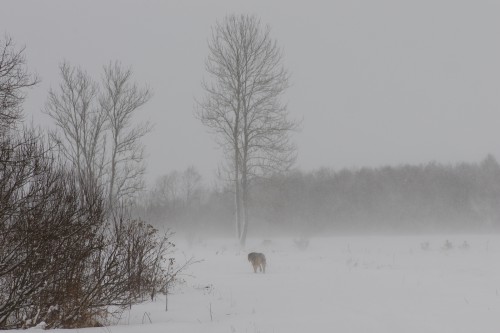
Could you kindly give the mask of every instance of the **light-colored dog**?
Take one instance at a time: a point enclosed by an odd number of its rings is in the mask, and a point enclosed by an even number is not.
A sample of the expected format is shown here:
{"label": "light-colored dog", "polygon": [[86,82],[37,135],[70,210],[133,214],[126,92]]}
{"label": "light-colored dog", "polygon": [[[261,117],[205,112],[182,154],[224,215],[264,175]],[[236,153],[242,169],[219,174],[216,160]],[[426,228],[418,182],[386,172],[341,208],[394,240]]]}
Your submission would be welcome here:
{"label": "light-colored dog", "polygon": [[248,261],[251,262],[254,269],[254,273],[257,273],[257,269],[260,268],[261,273],[265,273],[266,262],[266,258],[264,254],[260,253],[253,252],[248,254]]}

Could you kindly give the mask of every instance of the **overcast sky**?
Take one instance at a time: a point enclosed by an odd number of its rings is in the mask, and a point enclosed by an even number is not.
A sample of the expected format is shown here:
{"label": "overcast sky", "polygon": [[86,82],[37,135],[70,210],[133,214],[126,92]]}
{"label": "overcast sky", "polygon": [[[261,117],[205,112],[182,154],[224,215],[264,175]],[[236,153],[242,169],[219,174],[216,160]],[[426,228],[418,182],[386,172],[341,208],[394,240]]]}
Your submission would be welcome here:
{"label": "overcast sky", "polygon": [[136,82],[148,84],[154,92],[153,98],[140,112],[140,118],[154,123],[154,131],[146,137],[149,181],[167,172],[194,164],[204,176],[212,176],[222,156],[212,138],[193,115],[194,97],[202,97],[200,83],[204,75],[204,59],[207,54],[207,41],[212,23],[230,13],[255,14],[272,27],[272,35],[285,50],[285,64],[292,74],[292,85],[285,96],[291,116],[303,119],[303,130],[295,136],[299,151],[297,167],[308,170],[325,166],[334,168],[426,163],[432,161],[447,163],[462,161],[480,161],[488,152],[500,157],[500,1],[419,0],[415,1],[292,1],[288,0],[228,1],[126,1],[122,0],[96,1],[44,1],[2,0],[0,7],[0,32],[10,35],[20,47],[25,44],[29,67],[41,76],[43,82],[30,92],[25,108],[26,118],[44,126],[50,126],[50,120],[41,113],[49,87],[56,87],[59,81],[58,64],[64,60],[84,68],[98,77],[104,64],[115,59],[134,69]]}

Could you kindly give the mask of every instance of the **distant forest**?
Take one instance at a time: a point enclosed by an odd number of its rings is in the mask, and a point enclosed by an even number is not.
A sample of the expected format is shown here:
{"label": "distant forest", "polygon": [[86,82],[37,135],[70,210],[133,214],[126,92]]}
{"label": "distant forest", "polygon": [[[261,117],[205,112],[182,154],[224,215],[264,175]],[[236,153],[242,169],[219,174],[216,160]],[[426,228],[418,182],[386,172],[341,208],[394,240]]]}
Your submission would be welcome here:
{"label": "distant forest", "polygon": [[[294,170],[287,173],[260,179],[252,186],[251,196],[252,222],[251,235],[263,237],[279,234],[290,234],[298,236],[307,236],[324,233],[363,232],[488,232],[500,229],[500,166],[493,156],[489,155],[479,163],[463,163],[452,165],[433,163],[418,165],[408,165],[336,170],[325,168],[310,172]],[[141,204],[136,205],[137,212],[156,225],[170,228],[181,232],[185,231],[193,237],[212,232],[230,234],[233,229],[233,195],[229,189],[217,187],[209,188],[202,186],[201,176],[192,167],[183,172],[174,172],[160,178]]]}

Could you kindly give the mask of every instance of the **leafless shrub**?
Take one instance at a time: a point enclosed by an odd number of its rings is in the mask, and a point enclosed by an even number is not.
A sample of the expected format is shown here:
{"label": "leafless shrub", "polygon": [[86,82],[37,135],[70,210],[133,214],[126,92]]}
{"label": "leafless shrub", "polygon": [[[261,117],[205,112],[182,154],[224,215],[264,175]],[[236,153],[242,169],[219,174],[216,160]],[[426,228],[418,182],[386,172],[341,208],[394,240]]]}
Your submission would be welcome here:
{"label": "leafless shrub", "polygon": [[168,278],[168,271],[166,267],[167,260],[166,256],[171,253],[175,245],[171,240],[174,232],[168,231],[162,235],[159,234],[158,230],[142,221],[134,220],[128,220],[121,228],[125,235],[126,261],[126,266],[129,282],[129,287],[132,294],[130,295],[132,300],[144,300],[147,296],[154,300],[156,293],[162,289]]}
{"label": "leafless shrub", "polygon": [[309,239],[305,238],[306,237],[301,237],[299,238],[293,240],[293,241],[295,245],[299,250],[303,251],[307,249],[309,245]]}
{"label": "leafless shrub", "polygon": [[458,247],[462,250],[468,250],[470,247],[469,243],[465,240],[464,240],[462,244]]}
{"label": "leafless shrub", "polygon": [[444,251],[452,250],[453,248],[454,247],[452,242],[448,240],[446,240],[442,248],[443,252]]}
{"label": "leafless shrub", "polygon": [[22,137],[15,139],[3,139],[0,157],[0,328],[20,327],[30,321],[33,325],[53,315],[54,309],[50,306],[60,304],[53,299],[69,290],[77,282],[72,278],[81,268],[82,260],[95,244],[91,241],[102,224],[102,209],[99,194],[87,193],[83,202],[75,177],[64,168],[33,132],[29,132]]}

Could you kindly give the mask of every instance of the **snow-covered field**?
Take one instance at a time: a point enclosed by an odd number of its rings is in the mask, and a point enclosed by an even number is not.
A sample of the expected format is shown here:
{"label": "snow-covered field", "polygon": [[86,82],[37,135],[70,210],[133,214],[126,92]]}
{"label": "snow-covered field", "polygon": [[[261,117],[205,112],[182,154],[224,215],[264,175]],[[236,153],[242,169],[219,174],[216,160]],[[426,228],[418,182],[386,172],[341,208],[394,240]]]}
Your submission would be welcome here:
{"label": "snow-covered field", "polygon": [[[298,249],[291,238],[272,239],[264,245],[261,239],[249,239],[246,252],[240,251],[234,241],[229,239],[207,240],[190,247],[179,244],[188,257],[192,255],[204,261],[191,267],[183,285],[169,296],[169,311],[165,313],[165,297],[137,306],[124,313],[118,324],[104,328],[81,329],[77,332],[135,332],[148,333],[171,332],[243,332],[247,333],[266,332],[416,332],[421,333],[500,332],[500,235],[424,236],[366,236],[311,238],[307,250]],[[268,263],[267,274],[255,274],[246,257],[249,251],[265,252]],[[443,249],[446,239],[454,245],[452,249]],[[429,250],[422,249],[422,244],[429,242]],[[469,244],[468,250],[460,247],[465,241]]]}

